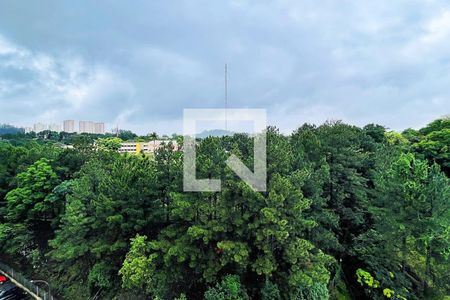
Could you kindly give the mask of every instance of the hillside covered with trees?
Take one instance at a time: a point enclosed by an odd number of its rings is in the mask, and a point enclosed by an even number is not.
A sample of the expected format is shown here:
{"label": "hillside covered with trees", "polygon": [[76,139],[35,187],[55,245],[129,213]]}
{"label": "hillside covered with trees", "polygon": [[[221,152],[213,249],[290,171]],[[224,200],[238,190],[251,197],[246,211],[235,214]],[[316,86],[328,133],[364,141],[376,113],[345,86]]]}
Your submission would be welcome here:
{"label": "hillside covered with trees", "polygon": [[121,155],[112,147],[94,145],[95,139],[74,139],[74,149],[60,147],[61,137],[51,139],[10,134],[0,141],[0,260],[16,267],[34,279],[43,278],[50,282],[53,291],[60,299],[287,299],[450,299],[450,120],[443,118],[417,131],[410,129],[398,134],[373,123],[362,128],[336,122],[316,126],[305,124],[288,136],[269,126],[267,132],[268,192],[255,192],[226,167],[225,159],[234,153],[251,168],[253,164],[253,140],[245,134],[206,138],[199,141],[197,153],[197,178],[221,178],[223,191],[214,193],[182,192],[183,155],[169,143],[153,155]]}
{"label": "hillside covered with trees", "polygon": [[19,128],[17,128],[11,125],[5,124],[0,124],[0,135],[9,134],[15,134],[22,133],[23,130]]}

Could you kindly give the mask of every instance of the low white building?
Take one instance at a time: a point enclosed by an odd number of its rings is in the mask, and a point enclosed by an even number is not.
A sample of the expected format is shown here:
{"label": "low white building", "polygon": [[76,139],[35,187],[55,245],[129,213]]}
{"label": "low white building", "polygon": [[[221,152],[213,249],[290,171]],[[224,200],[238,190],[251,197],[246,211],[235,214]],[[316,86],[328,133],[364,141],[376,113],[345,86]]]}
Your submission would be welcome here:
{"label": "low white building", "polygon": [[176,141],[170,140],[153,140],[155,141],[145,142],[125,142],[121,143],[121,148],[118,149],[119,153],[128,153],[137,154],[142,152],[143,153],[152,153],[163,146],[163,145],[167,145],[170,141],[176,150],[177,148],[178,150],[178,145]]}

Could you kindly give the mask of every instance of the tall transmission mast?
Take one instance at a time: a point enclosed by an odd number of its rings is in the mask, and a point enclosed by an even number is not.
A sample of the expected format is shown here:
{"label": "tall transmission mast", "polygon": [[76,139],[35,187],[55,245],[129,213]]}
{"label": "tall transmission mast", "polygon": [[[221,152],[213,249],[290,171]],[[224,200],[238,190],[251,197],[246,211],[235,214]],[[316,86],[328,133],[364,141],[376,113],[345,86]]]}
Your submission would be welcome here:
{"label": "tall transmission mast", "polygon": [[228,77],[227,79],[228,74],[227,67],[227,63],[225,63],[225,75],[224,79],[225,89],[225,131],[227,131],[227,116],[228,98],[228,90],[227,92],[228,86]]}

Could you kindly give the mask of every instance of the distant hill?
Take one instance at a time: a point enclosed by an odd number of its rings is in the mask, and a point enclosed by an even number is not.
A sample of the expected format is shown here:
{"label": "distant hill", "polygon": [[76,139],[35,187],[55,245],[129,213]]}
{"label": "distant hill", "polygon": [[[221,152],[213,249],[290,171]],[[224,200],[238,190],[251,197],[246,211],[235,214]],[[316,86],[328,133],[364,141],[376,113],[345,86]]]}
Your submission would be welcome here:
{"label": "distant hill", "polygon": [[23,130],[22,128],[18,128],[11,125],[5,124],[0,124],[0,135],[11,134],[15,134],[23,132]]}
{"label": "distant hill", "polygon": [[228,135],[234,135],[234,132],[220,129],[216,129],[212,130],[206,130],[196,135],[197,138],[204,138],[212,136],[213,137],[220,137]]}

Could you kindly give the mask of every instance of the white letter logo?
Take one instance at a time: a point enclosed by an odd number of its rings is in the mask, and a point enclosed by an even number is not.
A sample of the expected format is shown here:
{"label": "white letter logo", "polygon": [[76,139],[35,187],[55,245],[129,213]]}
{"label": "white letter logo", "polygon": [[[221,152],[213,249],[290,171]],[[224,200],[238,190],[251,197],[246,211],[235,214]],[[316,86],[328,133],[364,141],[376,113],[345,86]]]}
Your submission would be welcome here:
{"label": "white letter logo", "polygon": [[221,191],[221,183],[220,179],[196,179],[196,152],[195,145],[196,121],[223,121],[227,120],[234,121],[253,121],[254,125],[254,172],[247,168],[237,156],[233,154],[227,159],[226,164],[244,181],[257,191],[266,191],[266,111],[263,109],[185,109],[183,126],[184,142],[183,146],[184,156],[184,170],[183,187],[184,191],[209,192]]}

